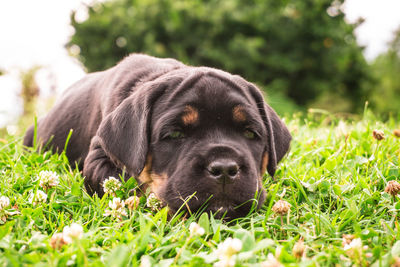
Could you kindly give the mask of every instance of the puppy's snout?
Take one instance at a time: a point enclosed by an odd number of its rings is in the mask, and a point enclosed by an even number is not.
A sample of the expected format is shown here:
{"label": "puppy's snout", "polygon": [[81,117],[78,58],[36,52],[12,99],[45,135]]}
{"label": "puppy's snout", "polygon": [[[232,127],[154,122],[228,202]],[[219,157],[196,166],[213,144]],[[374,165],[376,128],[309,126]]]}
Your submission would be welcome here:
{"label": "puppy's snout", "polygon": [[224,184],[233,183],[234,181],[237,177],[239,170],[239,166],[235,161],[227,159],[219,159],[212,162],[208,165],[207,169],[210,174],[210,177],[214,179],[219,183]]}

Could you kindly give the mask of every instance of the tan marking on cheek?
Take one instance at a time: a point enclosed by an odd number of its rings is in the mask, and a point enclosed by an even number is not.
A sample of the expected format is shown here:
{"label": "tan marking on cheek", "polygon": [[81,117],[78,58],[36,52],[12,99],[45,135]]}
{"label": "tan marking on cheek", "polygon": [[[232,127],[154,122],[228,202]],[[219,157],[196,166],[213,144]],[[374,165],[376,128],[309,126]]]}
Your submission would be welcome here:
{"label": "tan marking on cheek", "polygon": [[268,165],[269,156],[268,153],[265,152],[262,159],[261,168],[261,175],[262,177],[265,173]]}
{"label": "tan marking on cheek", "polygon": [[188,106],[185,107],[183,117],[182,115],[182,120],[185,125],[192,125],[197,123],[199,118],[199,114],[196,108],[193,107],[188,105]]}
{"label": "tan marking on cheek", "polygon": [[233,116],[233,120],[240,123],[243,122],[245,122],[247,118],[244,109],[244,107],[239,105],[237,106],[235,106],[232,111]]}
{"label": "tan marking on cheek", "polygon": [[152,192],[156,194],[157,197],[160,197],[160,193],[162,190],[166,185],[168,178],[167,174],[164,173],[160,174],[159,174],[152,172],[151,175],[152,183],[151,181],[150,187]]}
{"label": "tan marking on cheek", "polygon": [[147,157],[145,166],[143,170],[140,174],[138,178],[139,182],[142,183],[150,183],[152,180],[151,176],[152,162],[152,157],[153,156],[149,155]]}

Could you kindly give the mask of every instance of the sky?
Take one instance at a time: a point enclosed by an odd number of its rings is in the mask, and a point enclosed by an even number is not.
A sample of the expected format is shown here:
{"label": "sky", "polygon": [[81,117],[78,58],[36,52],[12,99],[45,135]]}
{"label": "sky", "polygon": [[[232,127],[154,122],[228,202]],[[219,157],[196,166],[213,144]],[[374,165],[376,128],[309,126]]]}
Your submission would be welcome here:
{"label": "sky", "polygon": [[359,44],[366,46],[365,55],[368,60],[372,60],[378,55],[387,50],[387,43],[392,39],[394,30],[400,27],[400,0],[346,0],[345,2],[344,11],[349,22],[355,22],[361,17],[365,19],[365,21],[361,26],[357,28],[356,33],[357,39]]}
{"label": "sky", "polygon": [[[0,127],[14,124],[22,111],[22,106],[18,94],[20,90],[19,74],[21,69],[26,70],[36,65],[44,67],[38,72],[37,81],[44,95],[48,94],[53,87],[58,92],[62,91],[85,75],[83,68],[76,59],[70,57],[64,47],[74,30],[69,24],[71,10],[79,10],[76,19],[84,20],[87,16],[85,4],[89,4],[93,0],[66,0],[62,1],[48,0],[0,0],[0,69],[6,72],[6,75],[0,76]],[[349,22],[355,22],[362,16],[366,21],[357,29],[356,34],[359,44],[365,46],[365,56],[369,61],[386,50],[388,41],[392,38],[394,30],[400,26],[400,0],[346,0],[344,7],[346,18]]]}

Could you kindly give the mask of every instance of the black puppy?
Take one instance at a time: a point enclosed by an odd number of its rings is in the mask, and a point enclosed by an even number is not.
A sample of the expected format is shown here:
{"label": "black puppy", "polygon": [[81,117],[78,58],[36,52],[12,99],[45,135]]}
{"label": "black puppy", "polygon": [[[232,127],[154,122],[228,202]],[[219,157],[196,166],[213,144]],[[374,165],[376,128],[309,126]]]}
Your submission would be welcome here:
{"label": "black puppy", "polygon": [[[124,179],[134,176],[140,184],[145,184],[166,204],[175,212],[190,198],[185,207],[195,213],[206,201],[206,210],[223,214],[228,218],[244,217],[250,210],[254,202],[259,209],[265,199],[265,193],[262,187],[262,177],[266,170],[273,177],[278,163],[288,150],[291,137],[286,127],[276,114],[264,101],[259,89],[242,78],[213,68],[187,66],[173,59],[160,59],[144,55],[135,54],[126,58],[113,68],[88,75],[68,89],[47,115],[38,121],[37,136],[41,145],[49,142],[54,152],[63,150],[69,131],[73,129],[66,153],[71,163],[77,162],[83,171],[87,192],[103,195],[102,182],[110,176],[118,177],[125,174]],[[25,146],[32,146],[34,131],[32,126],[27,132],[24,141]]]}

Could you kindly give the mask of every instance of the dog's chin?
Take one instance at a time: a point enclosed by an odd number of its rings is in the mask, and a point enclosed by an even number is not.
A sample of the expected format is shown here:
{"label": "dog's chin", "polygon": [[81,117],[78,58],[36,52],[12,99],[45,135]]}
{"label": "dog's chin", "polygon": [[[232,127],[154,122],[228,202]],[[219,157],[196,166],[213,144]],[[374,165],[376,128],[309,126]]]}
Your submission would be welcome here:
{"label": "dog's chin", "polygon": [[188,203],[184,204],[179,207],[175,207],[172,205],[168,205],[171,211],[175,212],[179,210],[183,210],[187,213],[194,214],[200,212],[205,212],[213,216],[214,218],[229,221],[237,218],[244,217],[249,214],[252,209],[252,204],[250,203],[239,205],[226,201],[208,201],[210,203],[202,205],[198,203]]}
{"label": "dog's chin", "polygon": [[[185,211],[189,214],[195,214],[201,212],[206,212],[213,215],[214,218],[221,219],[228,221],[241,217],[245,217],[251,212],[259,209],[262,205],[265,199],[265,192],[261,187],[258,192],[249,192],[246,197],[242,195],[240,199],[234,198],[230,195],[220,194],[214,196],[204,193],[189,195],[187,197],[175,198],[170,197],[174,195],[180,195],[182,194],[169,192],[163,195],[162,199],[172,212]],[[258,195],[257,200],[253,198]]]}
{"label": "dog's chin", "polygon": [[233,206],[228,204],[224,204],[226,205],[213,205],[209,207],[207,207],[206,212],[212,214],[214,218],[219,219],[227,220],[227,221],[241,217],[242,217],[246,216],[249,212],[251,210],[247,209],[245,210]]}
{"label": "dog's chin", "polygon": [[[213,214],[214,218],[222,219],[227,221],[246,216],[252,212],[258,210],[262,205],[265,200],[265,191],[260,188],[260,194],[258,197],[258,201],[253,198],[249,198],[247,201],[239,200],[222,198],[220,199],[211,199],[206,207],[205,211],[211,214]],[[250,195],[256,195],[256,192]]]}

